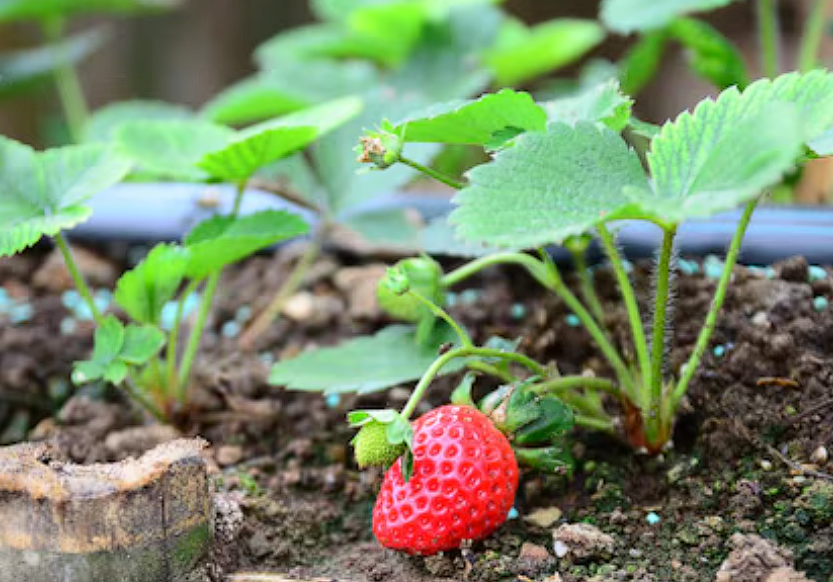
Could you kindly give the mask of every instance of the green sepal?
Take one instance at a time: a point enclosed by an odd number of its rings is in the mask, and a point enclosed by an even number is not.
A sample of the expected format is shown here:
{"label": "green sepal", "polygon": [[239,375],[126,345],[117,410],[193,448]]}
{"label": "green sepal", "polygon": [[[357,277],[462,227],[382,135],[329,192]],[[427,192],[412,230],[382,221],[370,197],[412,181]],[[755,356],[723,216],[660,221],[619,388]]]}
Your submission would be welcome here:
{"label": "green sepal", "polygon": [[561,443],[557,443],[546,447],[536,448],[515,447],[513,448],[516,459],[519,464],[526,466],[542,473],[549,473],[564,474],[569,477],[572,473],[574,468],[574,461],[568,447]]}
{"label": "green sepal", "polygon": [[537,416],[514,432],[514,442],[521,445],[551,442],[556,438],[562,436],[574,426],[574,415],[571,408],[555,396],[548,395],[540,398],[537,402]]}
{"label": "green sepal", "polygon": [[474,408],[476,407],[472,394],[472,390],[476,375],[470,372],[466,374],[452,393],[450,399],[451,402],[456,405],[467,406]]}
{"label": "green sepal", "polygon": [[409,422],[394,410],[387,409],[383,410],[364,410],[354,411],[348,414],[348,420],[351,426],[359,426],[359,430],[351,442],[354,448],[356,461],[360,468],[375,466],[389,467],[407,450],[411,449],[413,442],[413,430]]}

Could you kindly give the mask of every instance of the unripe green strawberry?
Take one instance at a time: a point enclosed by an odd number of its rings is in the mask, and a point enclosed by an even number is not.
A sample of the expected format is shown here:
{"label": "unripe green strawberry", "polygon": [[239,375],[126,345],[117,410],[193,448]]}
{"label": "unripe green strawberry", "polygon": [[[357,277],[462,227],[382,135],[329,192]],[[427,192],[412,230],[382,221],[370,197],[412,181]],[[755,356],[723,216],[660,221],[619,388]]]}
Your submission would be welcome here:
{"label": "unripe green strawberry", "polygon": [[[428,257],[416,257],[400,261],[392,268],[392,272],[403,275],[407,279],[410,289],[417,292],[437,305],[443,306],[445,298],[445,291],[441,281],[443,273],[440,264]],[[416,298],[407,294],[398,294],[394,292],[388,280],[389,275],[380,279],[377,289],[377,296],[379,304],[384,311],[396,319],[411,322],[417,322],[431,314],[430,309]]]}
{"label": "unripe green strawberry", "polygon": [[355,458],[360,468],[372,466],[390,467],[405,451],[406,447],[404,443],[396,445],[389,443],[386,433],[389,425],[373,420],[362,426],[353,440]]}
{"label": "unripe green strawberry", "polygon": [[518,482],[518,466],[509,442],[484,414],[468,406],[447,405],[433,410],[416,420],[413,425],[413,474],[406,482],[402,472],[402,458],[387,471],[373,511],[373,533],[383,546],[413,554],[428,555],[460,547],[464,540],[479,540],[491,534],[504,523],[513,504]]}

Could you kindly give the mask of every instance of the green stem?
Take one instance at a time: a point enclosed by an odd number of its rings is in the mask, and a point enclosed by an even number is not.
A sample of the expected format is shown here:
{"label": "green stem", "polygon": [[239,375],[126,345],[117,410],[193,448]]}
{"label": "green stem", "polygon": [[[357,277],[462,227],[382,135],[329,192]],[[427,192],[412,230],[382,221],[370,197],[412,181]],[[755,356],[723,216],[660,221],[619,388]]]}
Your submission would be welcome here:
{"label": "green stem", "polygon": [[616,386],[611,380],[604,378],[582,376],[564,376],[551,379],[536,385],[531,389],[536,393],[540,394],[547,393],[552,393],[557,394],[561,392],[578,388],[584,388],[606,392],[618,398],[621,396]]}
{"label": "green stem", "polygon": [[237,184],[235,198],[232,213],[232,215],[235,219],[239,214],[245,192],[247,181],[243,180]]}
{"label": "green stem", "polygon": [[257,339],[267,330],[280,313],[291,296],[301,287],[308,272],[321,253],[325,227],[321,226],[314,240],[309,242],[307,247],[286,280],[278,289],[268,305],[252,322],[239,338],[239,346],[244,349],[248,349],[252,347]]}
{"label": "green stem", "polygon": [[[665,336],[667,324],[667,312],[670,293],[671,266],[674,242],[676,234],[676,225],[665,229],[656,272],[654,317],[651,349],[650,400],[650,407],[658,407],[663,400],[663,365],[665,353]],[[660,413],[656,412],[657,418]]]}
{"label": "green stem", "polygon": [[527,368],[536,375],[543,377],[547,377],[547,370],[537,362],[521,354],[494,349],[471,346],[453,349],[436,359],[422,376],[401,413],[402,417],[407,420],[413,413],[435,377],[447,363],[456,358],[473,356],[487,358],[499,358],[522,365]]}
{"label": "green stem", "polygon": [[593,430],[602,432],[606,432],[611,434],[615,434],[615,426],[611,420],[594,418],[579,414],[575,414],[574,419],[576,425]]}
{"label": "green stem", "polygon": [[[77,72],[74,66],[70,64],[68,55],[59,53],[56,49],[54,57],[55,67],[54,75],[57,88],[71,136],[76,143],[80,143],[83,139],[83,130],[89,117],[89,111]],[[44,35],[55,48],[62,41],[65,23],[62,18],[53,18],[42,23]]]}
{"label": "green stem", "polygon": [[602,243],[615,274],[620,291],[624,301],[633,336],[634,345],[640,370],[642,385],[650,385],[651,379],[651,367],[648,347],[642,319],[635,293],[612,234],[605,225],[600,225],[598,230]]}
{"label": "green stem", "polygon": [[176,369],[177,353],[182,322],[184,315],[185,304],[188,297],[194,293],[202,282],[202,280],[191,280],[179,298],[175,319],[169,336],[166,351],[166,366],[167,370],[166,375],[166,390],[169,395],[178,394]]}
{"label": "green stem", "polygon": [[407,293],[418,300],[429,309],[434,316],[443,320],[450,326],[458,337],[463,348],[469,348],[474,347],[472,340],[466,331],[443,309],[417,291],[410,289]]}
{"label": "green stem", "polygon": [[773,78],[777,75],[780,50],[780,44],[777,0],[758,0],[758,17],[759,39],[761,55],[761,63],[763,72],[766,77]]}
{"label": "green stem", "polygon": [[469,262],[455,270],[444,275],[441,281],[442,287],[451,287],[474,275],[480,271],[491,266],[506,264],[516,264],[524,267],[541,283],[546,286],[547,280],[544,263],[525,253],[512,252],[510,253],[498,253],[482,257]]}
{"label": "green stem", "polygon": [[220,279],[220,272],[209,275],[195,323],[191,330],[183,357],[180,366],[177,389],[178,400],[183,405],[187,403],[188,387],[192,365],[200,344],[210,308]]}
{"label": "green stem", "polygon": [[126,391],[129,397],[141,406],[157,420],[161,423],[166,424],[168,421],[158,407],[145,397],[137,387],[137,383],[131,373],[129,371],[125,381]]}
{"label": "green stem", "polygon": [[546,264],[549,274],[547,287],[558,295],[578,318],[615,371],[619,383],[625,390],[625,394],[632,395],[634,390],[634,384],[633,379],[624,362],[618,352],[599,325],[579,300],[564,283],[554,263],[550,260]]}
{"label": "green stem", "polygon": [[481,361],[475,360],[467,363],[467,366],[470,370],[485,373],[495,377],[507,384],[513,383],[517,380],[511,373],[503,371],[496,366]]}
{"label": "green stem", "polygon": [[810,11],[805,21],[804,31],[802,37],[798,62],[798,67],[801,72],[807,72],[816,67],[819,51],[824,34],[824,30],[826,22],[826,10],[829,0],[814,0]]}
{"label": "green stem", "polygon": [[697,369],[715,328],[718,315],[722,307],[740,249],[743,238],[758,201],[753,199],[745,208],[727,252],[723,271],[710,307],[693,352],[684,366],[682,375],[673,392],[668,413],[673,415],[686,392],[689,384]]}
{"label": "green stem", "polygon": [[408,158],[401,156],[398,161],[420,172],[429,177],[434,179],[455,189],[461,189],[465,187],[464,183],[455,180],[417,162]]}
{"label": "green stem", "polygon": [[103,316],[96,306],[90,289],[74,258],[70,247],[63,233],[59,232],[53,237],[63,257],[65,263],[72,279],[77,289],[89,308],[94,318],[95,322],[100,326],[103,322]]}
{"label": "green stem", "polygon": [[603,323],[605,319],[604,310],[596,293],[591,272],[588,267],[586,257],[586,245],[582,248],[575,248],[571,246],[566,246],[573,260],[575,270],[578,276],[582,295],[588,305],[591,312],[598,322]]}

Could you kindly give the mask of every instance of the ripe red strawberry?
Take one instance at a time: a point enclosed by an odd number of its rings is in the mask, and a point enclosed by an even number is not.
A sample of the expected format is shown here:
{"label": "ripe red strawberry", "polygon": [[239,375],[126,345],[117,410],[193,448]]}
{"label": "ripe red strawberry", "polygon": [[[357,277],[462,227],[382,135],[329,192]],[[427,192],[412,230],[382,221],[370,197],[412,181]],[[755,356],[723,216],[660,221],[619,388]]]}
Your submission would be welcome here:
{"label": "ripe red strawberry", "polygon": [[459,547],[464,540],[478,540],[488,536],[504,523],[513,504],[518,482],[518,466],[508,440],[483,413],[466,406],[448,405],[432,410],[415,421],[413,442],[414,468],[410,481],[403,479],[401,457],[387,472],[373,511],[373,532],[383,546],[413,554],[430,555]]}

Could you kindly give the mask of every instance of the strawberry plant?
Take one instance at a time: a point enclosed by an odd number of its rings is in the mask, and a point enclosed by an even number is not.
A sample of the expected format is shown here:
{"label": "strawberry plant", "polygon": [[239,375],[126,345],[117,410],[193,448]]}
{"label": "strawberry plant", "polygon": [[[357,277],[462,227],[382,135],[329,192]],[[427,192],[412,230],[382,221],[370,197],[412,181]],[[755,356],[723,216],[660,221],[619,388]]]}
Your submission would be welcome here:
{"label": "strawberry plant", "polygon": [[[223,268],[271,245],[307,233],[307,226],[300,217],[281,211],[263,211],[241,217],[239,213],[247,182],[258,169],[297,151],[356,114],[362,103],[346,98],[238,131],[196,119],[153,121],[129,124],[114,121],[110,129],[100,122],[96,130],[114,134],[116,145],[102,143],[74,146],[39,153],[10,140],[0,141],[0,185],[7,194],[0,203],[0,256],[16,253],[36,243],[43,235],[52,236],[61,251],[74,282],[97,323],[92,359],[76,363],[72,379],[77,385],[101,380],[126,387],[130,395],[158,419],[169,420],[187,405],[191,372]],[[206,219],[187,234],[181,244],[158,244],[139,265],[123,274],[116,286],[113,299],[129,318],[127,325],[114,316],[101,313],[73,258],[64,231],[89,218],[92,211],[87,202],[91,196],[122,180],[135,167],[145,174],[231,182],[239,188],[231,213]],[[201,295],[195,319],[185,340],[181,337],[186,329],[186,303]],[[175,300],[178,307],[170,330],[163,326],[162,315],[164,307]]]}

